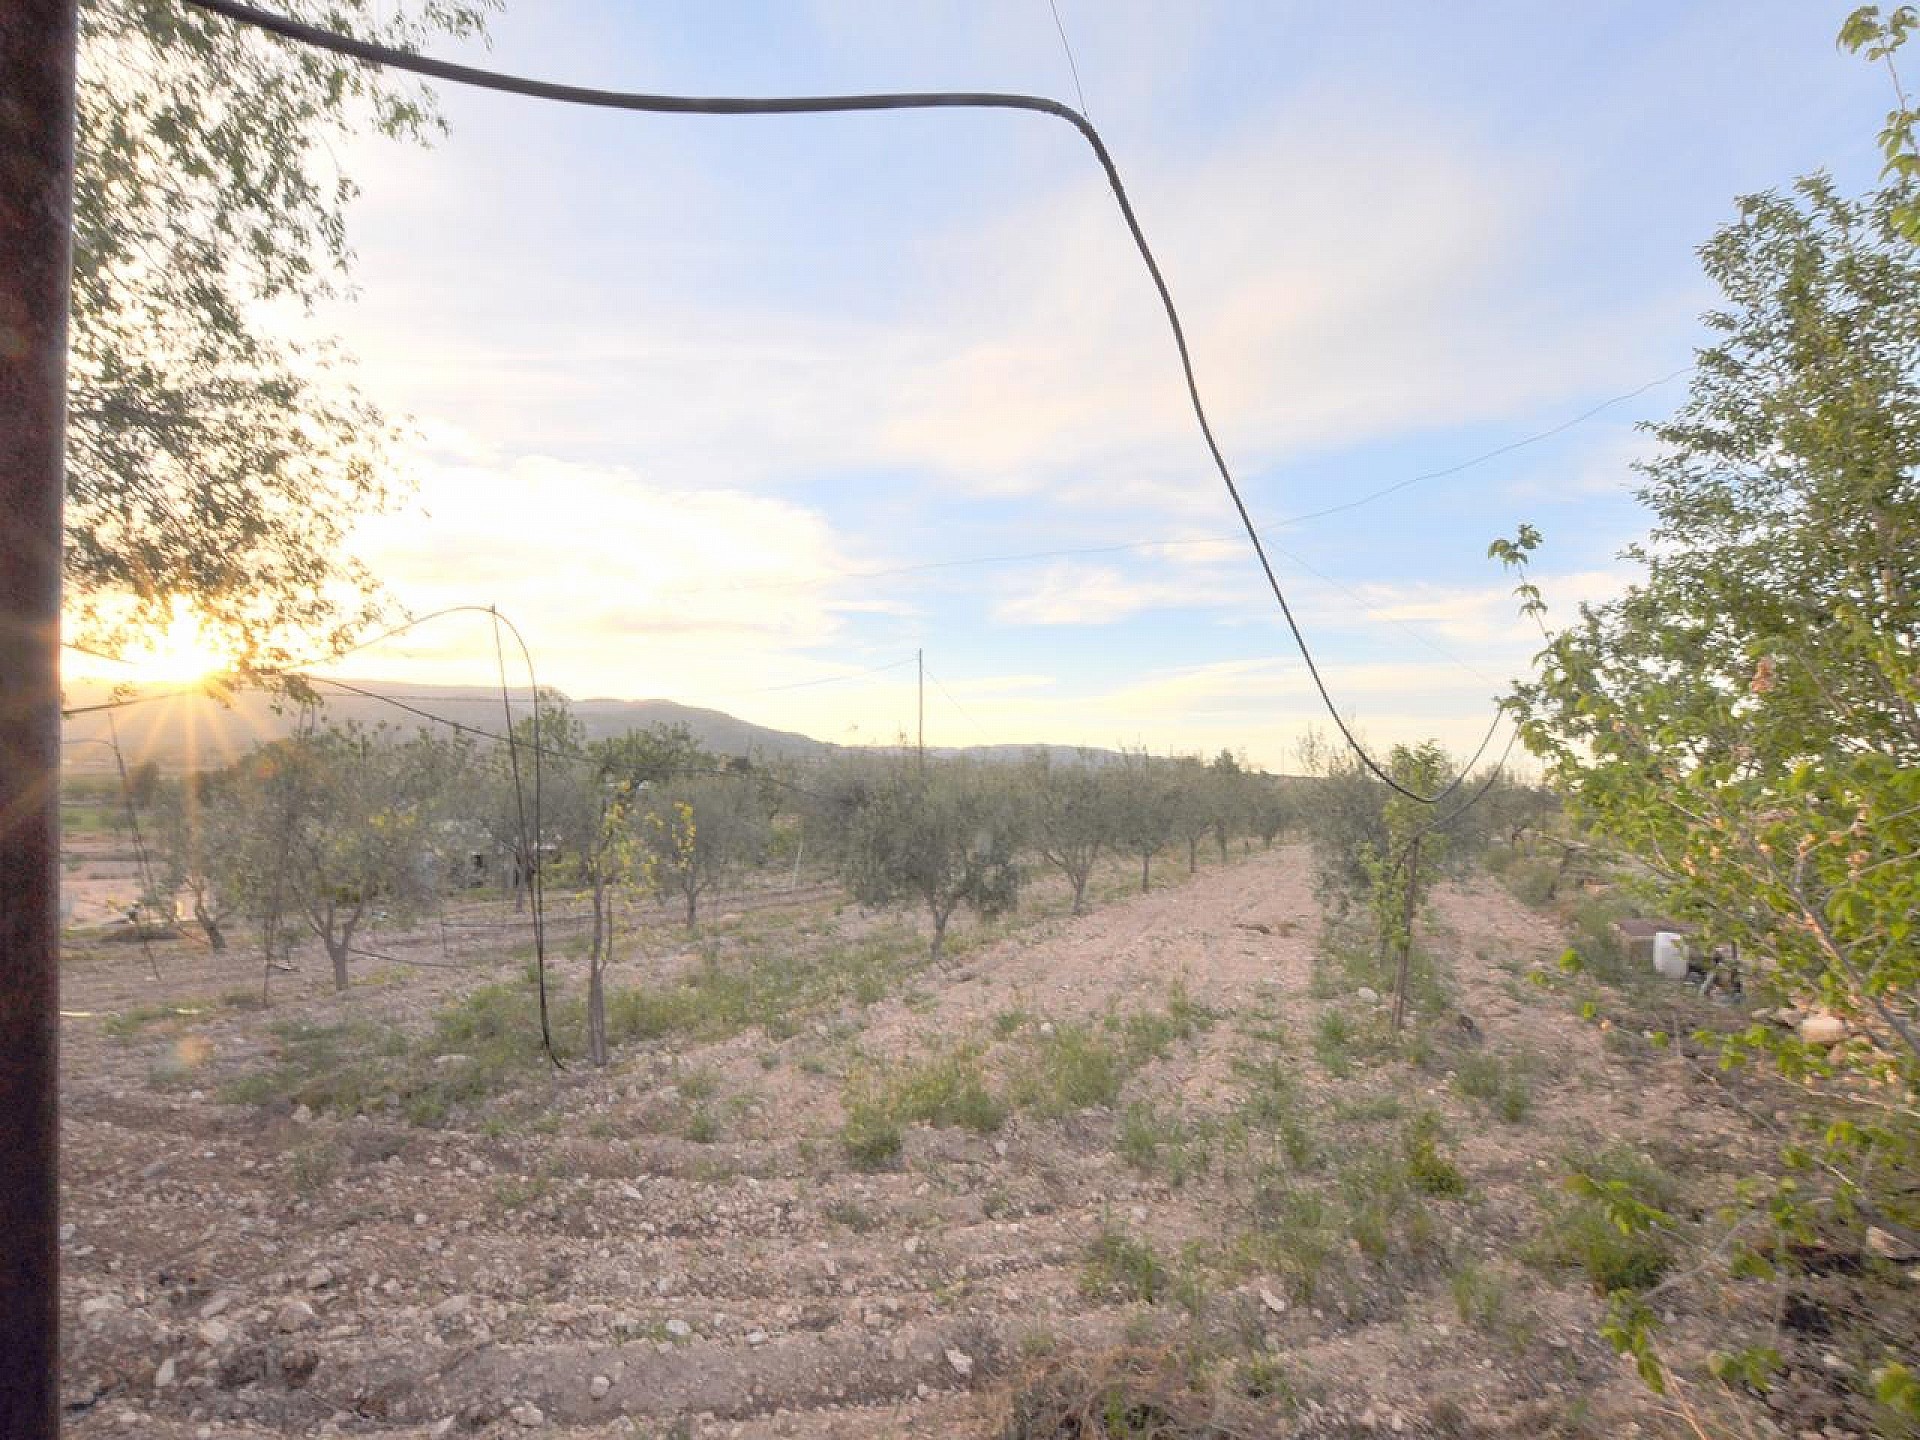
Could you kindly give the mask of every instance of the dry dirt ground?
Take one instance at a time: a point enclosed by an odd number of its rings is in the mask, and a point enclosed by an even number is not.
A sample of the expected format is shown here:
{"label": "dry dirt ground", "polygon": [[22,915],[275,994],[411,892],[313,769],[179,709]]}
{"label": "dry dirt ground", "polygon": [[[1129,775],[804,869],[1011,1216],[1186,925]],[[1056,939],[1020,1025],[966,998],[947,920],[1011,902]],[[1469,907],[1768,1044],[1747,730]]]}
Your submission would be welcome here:
{"label": "dry dirt ground", "polygon": [[[65,1393],[72,1436],[504,1435],[809,1437],[1143,1435],[1205,1410],[1229,1433],[1314,1436],[1829,1435],[1858,1433],[1844,1409],[1809,1397],[1786,1415],[1705,1378],[1704,1355],[1765,1327],[1776,1297],[1703,1265],[1655,1296],[1676,1394],[1656,1398],[1596,1334],[1603,1308],[1585,1277],[1540,1252],[1569,1162],[1628,1141],[1677,1180],[1679,1222],[1708,1234],[1712,1208],[1771,1148],[1708,1064],[1577,1013],[1582,990],[1553,966],[1566,937],[1489,880],[1441,890],[1425,933],[1436,964],[1412,1042],[1389,1048],[1382,1007],[1330,961],[1303,849],[1283,846],[1137,896],[1112,872],[1092,913],[1075,919],[1050,891],[1036,913],[967,934],[946,967],[917,964],[897,922],[846,907],[822,888],[728,904],[695,941],[652,914],[615,979],[657,991],[676,975],[738,973],[728,1015],[685,1013],[617,1043],[610,1069],[549,1068],[534,1055],[526,936],[502,907],[466,906],[453,927],[377,936],[344,997],[327,992],[322,957],[308,953],[263,1010],[247,936],[217,957],[184,937],[156,944],[157,985],[138,944],[80,940],[69,947],[64,1003]],[[444,1079],[491,1062],[443,1019],[460,998],[491,982],[515,1018],[518,1069],[424,1104]],[[943,1124],[859,1127],[931,1093]],[[1669,1030],[1684,1035],[1709,1007],[1675,986]],[[578,953],[555,959],[559,992],[579,996]],[[862,944],[871,963],[844,971],[821,959]],[[754,986],[801,972],[814,980],[754,999]],[[411,1088],[380,1094],[381,1065],[412,1074]],[[1058,1413],[1087,1397],[1088,1429],[1069,1429]],[[1505,1087],[1465,1094],[1463,1066]]]}

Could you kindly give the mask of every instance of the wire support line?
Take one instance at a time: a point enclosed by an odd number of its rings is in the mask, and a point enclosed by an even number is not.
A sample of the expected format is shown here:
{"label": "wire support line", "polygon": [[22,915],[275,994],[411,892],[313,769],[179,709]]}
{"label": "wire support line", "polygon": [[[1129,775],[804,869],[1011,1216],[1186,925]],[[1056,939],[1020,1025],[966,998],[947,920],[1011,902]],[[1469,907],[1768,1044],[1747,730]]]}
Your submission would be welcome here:
{"label": "wire support line", "polygon": [[61,719],[68,719],[92,714],[109,713],[132,707],[161,701],[191,697],[205,697],[209,692],[205,685],[197,685],[148,694],[125,696],[89,704],[61,708]]}
{"label": "wire support line", "polygon": [[1048,0],[1050,10],[1067,62],[1081,113],[1090,117],[1090,111],[1087,105],[1073,49],[1056,0]]}
{"label": "wire support line", "polygon": [[1136,214],[1115,161],[1100,134],[1084,114],[1052,98],[1019,93],[942,91],[766,97],[693,96],[617,91],[557,83],[438,60],[292,20],[234,0],[186,0],[197,8],[366,63],[503,93],[556,102],[643,113],[720,116],[763,116],[940,109],[982,109],[1032,112],[1064,121],[1078,131],[1102,168],[1121,215],[1162,304],[1199,431],[1322,702],[1337,729],[1364,766],[1396,792],[1421,804],[1436,805],[1459,785],[1461,776],[1435,795],[1422,795],[1401,784],[1366,751],[1338,708],[1296,618],[1216,436],[1202,398],[1185,330],[1168,284]]}
{"label": "wire support line", "polygon": [[[520,631],[493,606],[488,606],[499,672],[501,700],[506,720],[506,741],[514,790],[522,854],[530,893],[538,991],[538,1007],[542,1042],[551,1064],[558,1070],[566,1070],[555,1049],[550,1027],[543,887],[540,857],[542,838],[542,782],[539,690],[530,651]],[[530,832],[504,654],[502,625],[511,631],[519,646],[527,671],[529,688],[533,695],[531,723],[533,774],[532,824]]]}
{"label": "wire support line", "polygon": [[940,692],[968,723],[976,736],[985,742],[985,730],[966,707],[960,702],[931,669],[927,668],[925,672],[927,678],[932,681]]}
{"label": "wire support line", "polygon": [[[1145,538],[1101,544],[947,558],[859,570],[846,570],[806,579],[732,581],[686,588],[685,594],[743,591],[815,589],[851,581],[886,579],[976,566],[1014,564],[1167,549],[1241,544],[1241,534]],[[1602,401],[1569,419],[1438,469],[1422,472],[1338,504],[1261,523],[1260,535],[1276,552],[1298,562],[1298,556],[1278,545],[1273,536],[1279,531],[1360,508],[1424,482],[1449,477],[1555,437],[1615,407],[1692,372],[1696,367],[1690,364]]]}
{"label": "wire support line", "polygon": [[909,656],[884,664],[843,674],[756,688],[751,690],[729,693],[755,694],[779,692],[843,682],[896,670],[915,663],[915,657]]}
{"label": "wire support line", "polygon": [[1422,482],[1448,477],[1518,450],[1553,438],[1594,418],[1605,411],[1691,373],[1697,367],[1688,364],[1628,391],[1605,400],[1578,415],[1542,431],[1506,443],[1456,464],[1414,475],[1341,503],[1271,522],[1267,529],[1279,529],[1306,523],[1350,511],[1391,496]]}

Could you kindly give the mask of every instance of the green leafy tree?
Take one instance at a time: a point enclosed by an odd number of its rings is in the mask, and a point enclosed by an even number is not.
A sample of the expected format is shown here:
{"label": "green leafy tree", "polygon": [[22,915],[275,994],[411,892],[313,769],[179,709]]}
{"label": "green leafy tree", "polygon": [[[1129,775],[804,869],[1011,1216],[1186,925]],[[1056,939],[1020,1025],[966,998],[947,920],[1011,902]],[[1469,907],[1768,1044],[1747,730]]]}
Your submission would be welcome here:
{"label": "green leafy tree", "polygon": [[1186,844],[1190,875],[1197,873],[1199,843],[1213,832],[1221,814],[1214,773],[1199,756],[1182,756],[1167,763],[1166,775],[1173,788],[1173,832]]}
{"label": "green leafy tree", "polygon": [[[387,450],[393,427],[343,380],[335,351],[288,338],[289,326],[266,318],[275,307],[298,313],[344,291],[351,256],[343,214],[356,189],[332,157],[364,130],[424,142],[443,128],[428,92],[413,82],[269,37],[169,0],[83,0],[80,16],[69,387],[66,581],[81,633],[109,646],[129,626],[165,626],[184,596],[258,662],[286,661],[285,630],[327,633],[358,620],[371,582],[341,550],[354,517],[389,501]],[[282,12],[413,49],[438,36],[476,36],[495,0],[424,0],[413,8],[370,0],[286,0]]]}
{"label": "green leafy tree", "polygon": [[[1367,897],[1376,943],[1383,959],[1391,956],[1395,963],[1393,1022],[1396,1032],[1403,1024],[1416,916],[1440,871],[1450,841],[1447,832],[1439,827],[1436,810],[1382,784],[1372,791],[1380,797],[1380,842],[1363,841],[1359,858],[1369,880]],[[1454,767],[1437,743],[1429,741],[1417,747],[1396,745],[1389,755],[1389,771],[1398,784],[1418,794],[1436,794],[1452,776]]]}
{"label": "green leafy tree", "polygon": [[861,904],[888,905],[915,900],[925,906],[932,924],[931,959],[939,962],[951,916],[963,906],[984,917],[1005,913],[1016,905],[1022,875],[1014,858],[1019,837],[1015,807],[1008,792],[978,768],[961,762],[930,762],[923,768],[904,758],[869,777],[863,795],[847,819],[839,857],[842,877]]}
{"label": "green leafy tree", "polygon": [[154,790],[151,813],[156,853],[160,862],[156,885],[168,899],[185,890],[194,919],[214,952],[227,949],[226,925],[237,912],[241,898],[218,883],[224,849],[235,841],[239,807],[235,799],[236,777],[230,772],[185,775],[173,780],[161,780]]}
{"label": "green leafy tree", "polygon": [[755,778],[743,773],[739,778],[697,777],[644,791],[636,804],[645,811],[639,833],[660,887],[677,895],[684,905],[685,922],[690,930],[697,925],[699,900],[738,868],[759,862],[765,852],[770,831]]}
{"label": "green leafy tree", "polygon": [[1301,784],[1300,812],[1313,859],[1315,890],[1343,918],[1369,894],[1374,879],[1365,857],[1387,853],[1393,848],[1386,828],[1384,805],[1389,792],[1348,747],[1331,743],[1319,731],[1309,731],[1298,744],[1298,760],[1307,777]]}
{"label": "green leafy tree", "polygon": [[1890,224],[1911,243],[1920,244],[1920,109],[1908,95],[1896,65],[1895,55],[1920,27],[1920,7],[1902,3],[1883,13],[1878,5],[1861,6],[1849,15],[1839,34],[1840,45],[1886,68],[1897,103],[1889,113],[1878,137],[1884,160],[1882,179],[1897,190],[1889,210]]}
{"label": "green leafy tree", "polygon": [[1141,893],[1150,889],[1151,859],[1168,845],[1180,817],[1180,790],[1168,767],[1143,749],[1122,750],[1120,761],[1103,773],[1112,809],[1116,847],[1141,859]]}
{"label": "green leafy tree", "polygon": [[1300,808],[1295,801],[1293,783],[1285,778],[1259,773],[1246,776],[1246,791],[1247,821],[1252,833],[1260,838],[1264,848],[1271,849],[1277,838],[1297,822]]}
{"label": "green leafy tree", "polygon": [[[1667,907],[1702,924],[1704,943],[1737,941],[1765,989],[1843,1017],[1853,1038],[1831,1051],[1759,1025],[1740,1043],[1771,1050],[1785,1067],[1810,1079],[1838,1071],[1819,1147],[1829,1185],[1822,1203],[1920,1235],[1920,1022],[1920,666],[1920,253],[1901,234],[1899,188],[1850,202],[1818,176],[1785,193],[1749,197],[1701,254],[1726,303],[1706,318],[1718,340],[1701,354],[1689,399],[1672,421],[1653,427],[1662,453],[1644,466],[1640,497],[1655,517],[1650,540],[1629,552],[1646,567],[1643,581],[1553,636],[1515,697],[1527,741],[1588,823],[1639,858],[1659,879]],[[1850,1097],[1864,1084],[1876,1099],[1858,1110]]]}
{"label": "green leafy tree", "polygon": [[613,960],[618,921],[618,902],[624,897],[644,894],[655,887],[656,868],[653,855],[642,845],[636,831],[633,811],[634,789],[623,781],[604,783],[594,836],[584,856],[584,875],[590,891],[592,924],[590,943],[587,1006],[588,1054],[593,1066],[606,1067],[609,1057],[606,1025],[605,976]]}
{"label": "green leafy tree", "polygon": [[446,871],[444,805],[469,757],[465,746],[426,735],[402,741],[384,732],[327,729],[263,747],[234,768],[231,795],[235,803],[230,835],[217,851],[215,884],[262,921],[273,960],[273,936],[284,913],[302,916],[329,956],[336,991],[346,989],[356,940],[375,913],[398,920],[415,913],[438,892]]}
{"label": "green leafy tree", "polygon": [[1223,748],[1207,768],[1211,810],[1211,826],[1222,863],[1229,858],[1229,843],[1234,834],[1244,834],[1251,822],[1251,776],[1240,761],[1230,750]]}
{"label": "green leafy tree", "polygon": [[600,742],[593,747],[596,760],[603,775],[636,786],[645,784],[657,786],[726,768],[722,760],[699,742],[685,724],[677,723],[658,723]]}
{"label": "green leafy tree", "polygon": [[1031,751],[1020,778],[1029,809],[1028,829],[1035,849],[1045,863],[1062,873],[1073,891],[1072,912],[1077,916],[1086,912],[1086,889],[1100,853],[1114,843],[1115,831],[1108,785],[1090,753],[1083,750],[1075,762],[1058,762],[1046,748]]}

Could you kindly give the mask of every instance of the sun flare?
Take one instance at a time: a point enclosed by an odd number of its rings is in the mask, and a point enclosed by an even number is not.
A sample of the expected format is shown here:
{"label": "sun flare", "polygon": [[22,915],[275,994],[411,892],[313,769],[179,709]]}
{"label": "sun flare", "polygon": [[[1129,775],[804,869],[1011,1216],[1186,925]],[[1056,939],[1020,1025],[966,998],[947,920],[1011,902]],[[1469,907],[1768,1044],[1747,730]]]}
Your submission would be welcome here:
{"label": "sun flare", "polygon": [[177,605],[168,627],[143,644],[128,649],[122,656],[126,666],[125,677],[138,684],[188,684],[232,669],[235,659],[191,608]]}

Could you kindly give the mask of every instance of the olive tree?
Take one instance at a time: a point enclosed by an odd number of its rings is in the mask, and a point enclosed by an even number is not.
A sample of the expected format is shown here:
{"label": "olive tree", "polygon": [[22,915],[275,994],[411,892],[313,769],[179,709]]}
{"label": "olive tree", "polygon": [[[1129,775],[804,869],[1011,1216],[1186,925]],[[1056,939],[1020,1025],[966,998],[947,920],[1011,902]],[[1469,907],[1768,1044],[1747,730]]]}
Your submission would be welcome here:
{"label": "olive tree", "polygon": [[379,732],[329,728],[263,747],[236,767],[231,794],[237,803],[232,829],[216,858],[216,887],[225,888],[264,924],[272,960],[273,935],[284,913],[302,916],[327,953],[336,990],[346,989],[355,940],[374,913],[397,919],[415,913],[438,893],[444,877],[445,805],[459,771],[470,761],[466,747],[423,734],[404,740]]}
{"label": "olive tree", "polygon": [[1016,905],[1022,876],[1014,856],[1019,836],[1016,810],[1010,792],[979,767],[951,760],[919,766],[903,758],[868,776],[859,798],[845,816],[839,855],[840,872],[851,893],[863,904],[887,905],[916,900],[925,907],[932,924],[930,959],[939,962],[951,916],[963,906],[984,918],[1003,913]]}
{"label": "olive tree", "polygon": [[1087,886],[1100,853],[1114,843],[1116,835],[1109,783],[1089,752],[1082,750],[1074,763],[1057,762],[1049,751],[1041,747],[1030,754],[1021,771],[1022,790],[1027,798],[1030,839],[1041,859],[1063,875],[1072,889],[1072,913],[1085,914]]}
{"label": "olive tree", "polygon": [[1169,844],[1179,817],[1180,793],[1168,766],[1143,749],[1122,750],[1120,760],[1102,773],[1112,811],[1116,848],[1141,858],[1141,893],[1150,889],[1151,859]]}
{"label": "olive tree", "polygon": [[659,888],[676,894],[683,903],[685,923],[690,930],[697,924],[699,899],[740,867],[758,863],[765,853],[769,835],[768,821],[754,777],[743,772],[739,777],[698,777],[644,790],[635,803],[641,814],[638,826],[639,841],[647,850]]}

